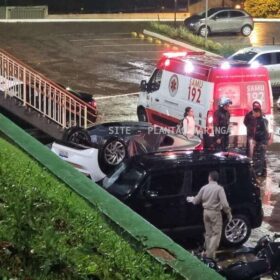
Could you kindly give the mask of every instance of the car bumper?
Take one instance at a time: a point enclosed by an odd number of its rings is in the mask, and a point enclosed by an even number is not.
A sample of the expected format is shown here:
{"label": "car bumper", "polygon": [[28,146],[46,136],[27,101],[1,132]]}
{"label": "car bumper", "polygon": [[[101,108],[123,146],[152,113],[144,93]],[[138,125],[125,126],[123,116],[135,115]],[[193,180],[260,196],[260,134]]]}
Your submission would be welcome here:
{"label": "car bumper", "polygon": [[51,149],[55,154],[81,172],[92,179],[94,182],[99,181],[105,177],[105,174],[101,170],[98,163],[98,154],[99,150],[95,148],[90,148],[82,150],[77,149],[56,143],[53,143]]}
{"label": "car bumper", "polygon": [[192,32],[197,33],[199,28],[198,27],[197,25],[189,24],[188,25],[187,23],[186,28]]}

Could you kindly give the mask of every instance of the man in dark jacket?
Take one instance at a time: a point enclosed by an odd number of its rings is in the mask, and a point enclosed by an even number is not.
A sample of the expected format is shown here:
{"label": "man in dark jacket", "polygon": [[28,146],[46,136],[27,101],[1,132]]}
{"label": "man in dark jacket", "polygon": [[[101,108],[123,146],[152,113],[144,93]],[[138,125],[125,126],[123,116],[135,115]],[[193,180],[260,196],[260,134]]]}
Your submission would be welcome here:
{"label": "man in dark jacket", "polygon": [[257,175],[258,176],[265,176],[266,174],[266,150],[269,138],[268,127],[268,122],[265,117],[264,117],[260,108],[257,108],[253,110],[253,117],[255,118],[256,122],[253,141],[254,139],[255,143],[255,144],[253,156],[254,168]]}
{"label": "man in dark jacket", "polygon": [[251,158],[251,159],[253,158],[254,144],[254,137],[256,125],[256,118],[254,118],[253,114],[253,110],[258,108],[261,109],[261,101],[257,100],[255,100],[252,104],[252,110],[245,115],[244,122],[245,127],[246,125],[247,131],[247,156]]}
{"label": "man in dark jacket", "polygon": [[228,149],[230,130],[229,132],[230,126],[229,128],[230,123],[230,119],[229,106],[233,103],[230,99],[226,97],[222,97],[219,101],[219,107],[214,113],[214,118],[213,123],[214,127],[215,143],[215,149],[224,151]]}

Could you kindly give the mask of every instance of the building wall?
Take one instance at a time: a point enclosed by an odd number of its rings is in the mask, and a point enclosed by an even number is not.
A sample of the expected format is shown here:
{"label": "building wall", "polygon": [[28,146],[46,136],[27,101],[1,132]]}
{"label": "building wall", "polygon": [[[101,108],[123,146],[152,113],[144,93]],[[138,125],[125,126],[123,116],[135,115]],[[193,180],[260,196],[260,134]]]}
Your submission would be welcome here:
{"label": "building wall", "polygon": [[[208,0],[208,6],[209,8],[220,7],[224,7],[222,6],[229,7],[234,7],[235,5],[240,3],[242,1],[230,0]],[[205,10],[205,8],[206,0],[203,0],[194,4],[190,5],[190,13],[192,14],[200,12],[204,10]]]}

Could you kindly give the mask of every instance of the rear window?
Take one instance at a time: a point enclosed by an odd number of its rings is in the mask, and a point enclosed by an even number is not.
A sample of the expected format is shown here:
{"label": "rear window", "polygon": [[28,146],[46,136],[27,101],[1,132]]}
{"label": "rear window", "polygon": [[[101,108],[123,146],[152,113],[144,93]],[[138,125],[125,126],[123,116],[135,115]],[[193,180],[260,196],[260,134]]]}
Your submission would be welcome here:
{"label": "rear window", "polygon": [[257,55],[257,53],[252,51],[247,51],[249,52],[238,53],[230,57],[230,59],[234,60],[245,61],[243,62],[248,62]]}

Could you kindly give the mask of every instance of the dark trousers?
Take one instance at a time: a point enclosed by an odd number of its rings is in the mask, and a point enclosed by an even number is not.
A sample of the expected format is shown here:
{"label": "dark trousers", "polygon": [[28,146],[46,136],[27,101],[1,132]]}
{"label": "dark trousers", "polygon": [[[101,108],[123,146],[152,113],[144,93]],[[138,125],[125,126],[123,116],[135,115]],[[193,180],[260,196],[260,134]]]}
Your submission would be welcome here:
{"label": "dark trousers", "polygon": [[218,141],[217,140],[217,139],[221,139],[221,143],[219,144],[216,142],[215,143],[215,149],[219,151],[227,151],[229,144],[229,135],[227,134],[222,134],[222,135],[217,136],[215,141]]}
{"label": "dark trousers", "polygon": [[265,144],[256,142],[255,144],[253,156],[253,162],[255,173],[258,175],[266,175],[266,148],[267,146]]}

